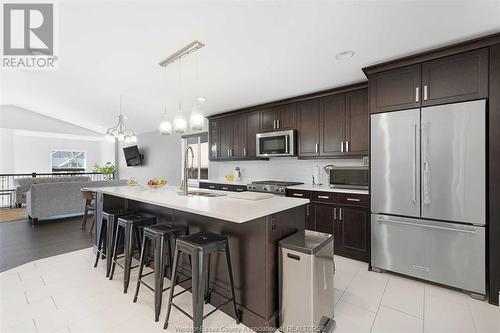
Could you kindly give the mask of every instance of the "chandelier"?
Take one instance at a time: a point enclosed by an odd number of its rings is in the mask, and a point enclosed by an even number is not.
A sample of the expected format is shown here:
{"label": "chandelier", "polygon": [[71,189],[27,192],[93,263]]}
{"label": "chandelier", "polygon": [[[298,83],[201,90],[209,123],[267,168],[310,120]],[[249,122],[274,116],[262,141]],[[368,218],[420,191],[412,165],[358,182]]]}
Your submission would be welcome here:
{"label": "chandelier", "polygon": [[124,120],[128,119],[127,117],[122,115],[122,98],[120,95],[120,112],[118,121],[117,125],[108,129],[105,135],[105,139],[109,141],[113,141],[117,140],[121,142],[132,143],[137,143],[137,137],[133,130],[125,128],[124,124]]}

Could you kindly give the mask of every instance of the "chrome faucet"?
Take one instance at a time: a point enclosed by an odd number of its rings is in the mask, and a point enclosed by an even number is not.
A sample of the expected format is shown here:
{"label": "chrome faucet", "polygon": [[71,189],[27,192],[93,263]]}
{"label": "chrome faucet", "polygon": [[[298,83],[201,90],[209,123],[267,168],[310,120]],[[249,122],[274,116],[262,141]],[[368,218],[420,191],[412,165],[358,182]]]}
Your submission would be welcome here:
{"label": "chrome faucet", "polygon": [[194,153],[192,147],[188,145],[185,151],[184,168],[184,177],[182,180],[180,190],[182,191],[178,194],[186,195],[187,197],[188,193],[188,164],[189,158],[188,153],[190,150],[191,154],[191,169],[193,168],[194,158]]}

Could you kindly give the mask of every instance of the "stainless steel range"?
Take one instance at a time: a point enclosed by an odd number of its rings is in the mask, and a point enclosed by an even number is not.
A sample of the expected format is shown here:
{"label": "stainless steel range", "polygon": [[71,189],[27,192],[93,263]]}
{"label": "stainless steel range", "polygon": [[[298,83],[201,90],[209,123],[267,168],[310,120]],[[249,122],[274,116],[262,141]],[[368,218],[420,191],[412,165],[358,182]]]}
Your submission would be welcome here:
{"label": "stainless steel range", "polygon": [[286,188],[290,186],[300,185],[304,183],[298,182],[275,181],[256,181],[247,185],[247,190],[255,192],[265,192],[269,193],[285,195]]}

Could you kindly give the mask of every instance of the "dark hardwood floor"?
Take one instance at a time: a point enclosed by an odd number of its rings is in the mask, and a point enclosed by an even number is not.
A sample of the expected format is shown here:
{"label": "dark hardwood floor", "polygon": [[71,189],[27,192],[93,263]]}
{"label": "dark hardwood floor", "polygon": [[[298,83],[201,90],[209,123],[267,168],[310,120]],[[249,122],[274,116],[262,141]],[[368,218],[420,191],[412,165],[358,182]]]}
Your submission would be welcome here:
{"label": "dark hardwood floor", "polygon": [[85,231],[80,228],[81,217],[72,217],[68,218],[55,220],[40,220],[39,225],[33,228],[27,220],[7,222],[0,223],[0,272],[4,271],[31,261],[40,259],[85,248],[92,246],[94,236],[89,234],[91,222],[91,216],[87,224],[87,228]]}

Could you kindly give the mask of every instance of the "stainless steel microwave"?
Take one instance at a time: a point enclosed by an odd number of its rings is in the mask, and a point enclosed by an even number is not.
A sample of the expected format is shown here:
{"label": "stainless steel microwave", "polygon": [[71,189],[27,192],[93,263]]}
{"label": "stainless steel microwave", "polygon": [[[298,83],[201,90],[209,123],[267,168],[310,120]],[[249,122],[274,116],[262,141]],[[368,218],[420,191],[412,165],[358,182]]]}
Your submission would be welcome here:
{"label": "stainless steel microwave", "polygon": [[363,189],[369,189],[369,168],[366,166],[334,166],[329,169],[330,187],[335,188]]}
{"label": "stainless steel microwave", "polygon": [[286,130],[284,131],[278,131],[274,132],[260,133],[256,134],[256,153],[257,157],[289,156],[296,156],[296,130]]}

